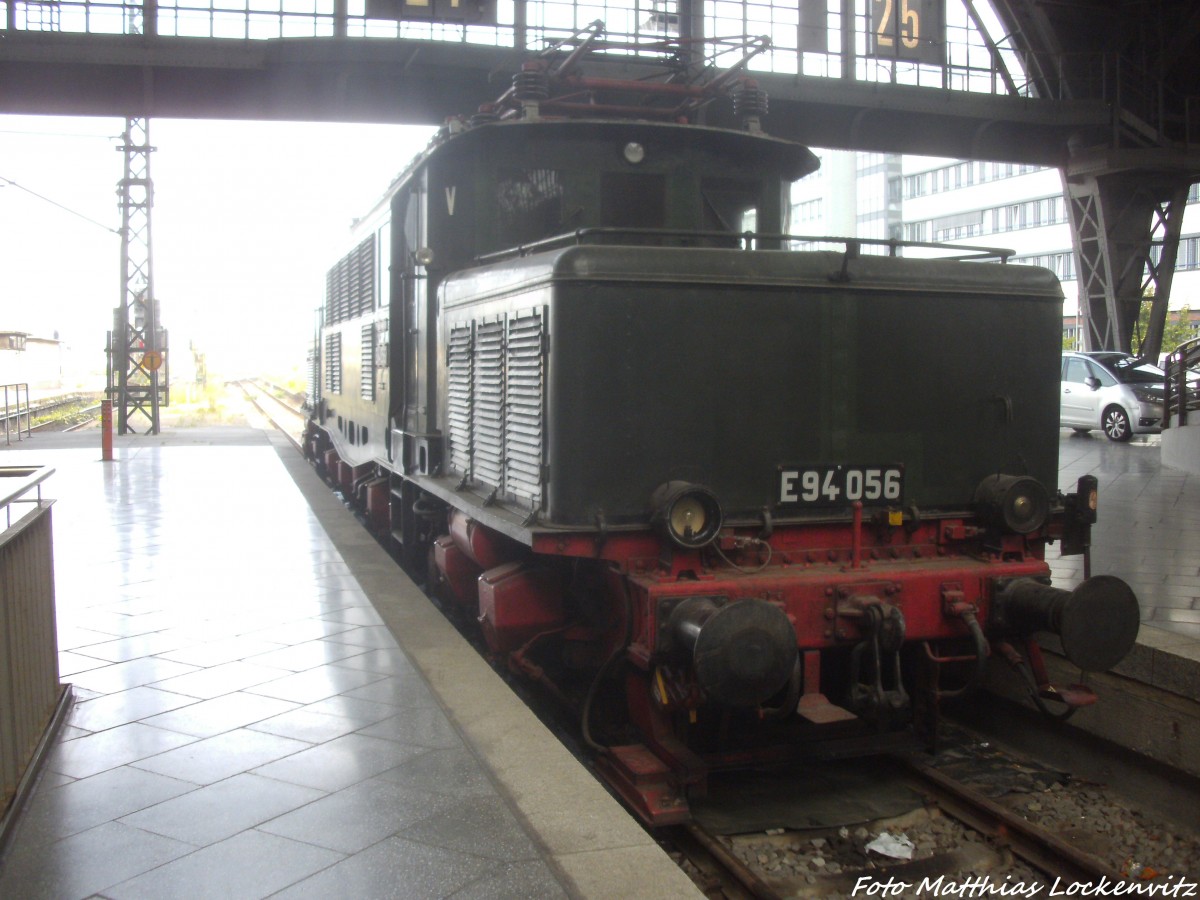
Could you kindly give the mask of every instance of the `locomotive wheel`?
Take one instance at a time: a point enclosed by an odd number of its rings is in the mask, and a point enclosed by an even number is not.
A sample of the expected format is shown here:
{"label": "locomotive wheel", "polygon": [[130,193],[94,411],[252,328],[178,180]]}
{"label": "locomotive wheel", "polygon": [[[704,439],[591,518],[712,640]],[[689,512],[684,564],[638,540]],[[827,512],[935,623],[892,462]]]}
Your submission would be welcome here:
{"label": "locomotive wheel", "polygon": [[1120,442],[1128,441],[1132,436],[1132,430],[1128,416],[1124,409],[1118,406],[1112,406],[1105,411],[1103,421],[1103,430],[1110,440]]}

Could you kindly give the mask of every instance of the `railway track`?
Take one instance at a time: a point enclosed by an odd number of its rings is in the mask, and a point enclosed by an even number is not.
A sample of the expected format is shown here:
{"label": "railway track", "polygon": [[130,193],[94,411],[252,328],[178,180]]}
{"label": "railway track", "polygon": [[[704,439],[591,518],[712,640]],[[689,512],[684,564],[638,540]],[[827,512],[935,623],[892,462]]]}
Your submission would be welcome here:
{"label": "railway track", "polygon": [[695,824],[667,828],[663,836],[671,854],[688,873],[708,897],[736,900],[779,900],[785,896],[738,856],[720,837]]}
{"label": "railway track", "polygon": [[956,780],[914,756],[906,756],[901,761],[939,809],[998,845],[1010,850],[1013,855],[1040,872],[1062,883],[1113,883],[1123,880],[1121,873],[1101,859],[1074,846],[1057,835],[1027,820],[1016,812],[990,799],[975,789]]}
{"label": "railway track", "polygon": [[[35,433],[45,431],[71,431],[83,426],[98,416],[100,408],[98,404],[81,408],[82,404],[88,403],[97,395],[76,393],[42,401],[28,408],[5,415],[0,409],[0,428],[5,424],[14,436],[18,429],[23,433]],[[31,424],[34,418],[42,419],[35,424]],[[71,426],[63,427],[65,422],[71,422]]]}
{"label": "railway track", "polygon": [[[82,409],[68,416],[47,420],[32,426],[31,431],[35,433],[42,431],[58,431],[71,432],[79,430],[92,424],[101,415],[101,406],[97,404]],[[71,423],[64,426],[67,421]]]}
{"label": "railway track", "polygon": [[[1118,893],[1164,896],[1200,896],[1196,869],[1200,862],[1200,830],[1142,816],[1138,811],[1097,801],[1081,811],[1070,804],[1049,828],[1037,823],[1028,810],[1050,808],[1069,792],[1056,783],[997,800],[975,787],[968,772],[963,780],[928,763],[929,758],[919,754],[862,761],[862,767],[885,771],[911,789],[918,800],[911,810],[893,818],[858,823],[848,811],[845,825],[806,829],[773,828],[722,836],[697,824],[664,830],[661,839],[709,898],[786,898],[992,896],[1111,896]],[[1115,830],[1147,833],[1138,852],[1082,832],[1094,826],[1103,832],[1111,823]],[[1179,852],[1165,860],[1159,848],[1165,831]],[[1030,769],[1015,758],[1010,764],[1017,778]]]}
{"label": "railway track", "polygon": [[[296,404],[296,396],[273,385],[256,380],[242,380],[235,383],[248,401],[278,430],[288,437],[298,449],[300,446],[307,416]],[[277,395],[283,393],[286,400]]]}

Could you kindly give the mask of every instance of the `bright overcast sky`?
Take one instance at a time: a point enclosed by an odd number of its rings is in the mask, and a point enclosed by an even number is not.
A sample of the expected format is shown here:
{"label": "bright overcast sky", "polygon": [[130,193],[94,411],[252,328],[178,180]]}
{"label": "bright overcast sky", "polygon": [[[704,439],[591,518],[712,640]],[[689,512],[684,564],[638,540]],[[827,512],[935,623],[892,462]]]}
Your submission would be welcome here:
{"label": "bright overcast sky", "polygon": [[[189,340],[206,353],[211,374],[223,377],[302,371],[316,309],[323,301],[325,271],[348,249],[350,220],[365,213],[432,133],[430,129],[393,126],[157,120],[150,123],[151,175],[154,183],[153,232],[154,280],[173,355],[190,357]],[[0,116],[0,178],[18,183],[20,189],[0,179],[0,330],[23,330],[44,338],[57,333],[79,354],[95,355],[95,370],[104,371],[103,345],[120,293],[118,181],[122,176],[123,156],[116,148],[125,120]],[[27,189],[69,209],[71,213],[29,193]]]}

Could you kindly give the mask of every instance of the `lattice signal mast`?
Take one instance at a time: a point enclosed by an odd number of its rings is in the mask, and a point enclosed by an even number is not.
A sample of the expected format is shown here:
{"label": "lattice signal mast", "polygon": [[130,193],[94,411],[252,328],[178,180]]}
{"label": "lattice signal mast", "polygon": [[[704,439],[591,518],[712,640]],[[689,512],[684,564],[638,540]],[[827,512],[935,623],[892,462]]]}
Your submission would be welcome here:
{"label": "lattice signal mast", "polygon": [[158,434],[159,430],[159,408],[169,403],[169,376],[164,364],[167,347],[167,331],[160,325],[159,304],[154,295],[152,267],[151,218],[153,188],[150,171],[149,121],[145,118],[127,118],[120,149],[124,154],[124,176],[119,184],[118,196],[122,215],[121,280],[121,302],[114,312],[114,328],[108,339],[108,394],[116,401],[118,433]]}

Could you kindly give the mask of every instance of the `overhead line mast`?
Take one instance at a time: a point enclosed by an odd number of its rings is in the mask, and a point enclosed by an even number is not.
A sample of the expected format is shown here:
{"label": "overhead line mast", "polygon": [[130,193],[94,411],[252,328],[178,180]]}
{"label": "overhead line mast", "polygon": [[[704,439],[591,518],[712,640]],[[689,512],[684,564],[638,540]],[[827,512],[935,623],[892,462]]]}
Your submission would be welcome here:
{"label": "overhead line mast", "polygon": [[118,196],[122,215],[121,238],[121,303],[114,312],[114,330],[108,335],[108,394],[117,404],[117,433],[158,434],[160,429],[159,409],[169,402],[169,381],[167,370],[162,368],[167,347],[167,333],[160,325],[159,306],[153,290],[151,225],[153,187],[150,172],[149,122],[147,118],[127,118],[120,149],[124,154],[124,175],[119,183]]}

